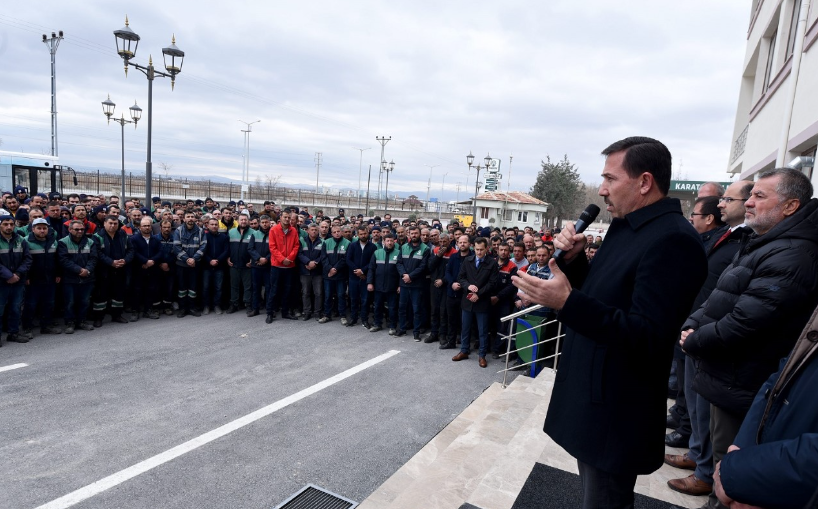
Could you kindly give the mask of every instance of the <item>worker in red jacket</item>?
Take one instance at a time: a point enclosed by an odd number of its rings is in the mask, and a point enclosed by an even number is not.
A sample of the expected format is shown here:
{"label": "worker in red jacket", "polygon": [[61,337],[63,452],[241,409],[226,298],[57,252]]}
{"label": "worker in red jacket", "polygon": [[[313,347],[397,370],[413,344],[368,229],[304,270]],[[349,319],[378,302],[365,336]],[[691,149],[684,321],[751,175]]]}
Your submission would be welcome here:
{"label": "worker in red jacket", "polygon": [[[297,319],[288,308],[288,300],[292,279],[296,273],[296,263],[300,245],[300,240],[296,225],[291,225],[291,220],[296,216],[288,211],[282,211],[279,223],[272,227],[269,234],[269,242],[271,262],[270,291],[266,299],[267,316],[265,321],[269,324],[275,319],[276,307],[280,307],[282,312],[281,317],[293,320]],[[280,302],[276,303],[275,299],[278,294]]]}

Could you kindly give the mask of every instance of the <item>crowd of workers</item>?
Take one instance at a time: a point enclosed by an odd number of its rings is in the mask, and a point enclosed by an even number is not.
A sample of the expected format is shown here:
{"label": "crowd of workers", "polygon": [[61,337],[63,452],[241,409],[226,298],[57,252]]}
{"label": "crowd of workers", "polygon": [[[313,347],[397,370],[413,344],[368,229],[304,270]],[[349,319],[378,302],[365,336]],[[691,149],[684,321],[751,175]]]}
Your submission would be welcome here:
{"label": "crowd of workers", "polygon": [[[387,331],[398,338],[410,332],[415,340],[439,344],[441,349],[461,348],[455,360],[466,359],[472,347],[479,348],[479,365],[485,367],[488,353],[497,358],[505,351],[501,318],[522,305],[510,277],[522,270],[546,278],[549,274],[547,262],[554,250],[551,230],[482,228],[464,227],[455,222],[443,227],[439,220],[394,220],[388,213],[382,218],[346,217],[343,208],[333,217],[295,206],[283,208],[267,200],[260,211],[240,200],[221,207],[211,199],[171,203],[156,198],[150,210],[133,199],[120,204],[117,196],[39,195],[29,197],[26,189],[18,186],[13,193],[3,193],[0,217],[0,311],[6,319],[6,341],[25,343],[34,338],[35,324],[42,334],[70,333],[102,327],[107,314],[113,322],[126,323],[146,318],[244,312],[249,318],[263,314],[268,325],[277,319],[331,321],[338,318],[343,326],[363,326],[369,332]],[[590,237],[588,257],[592,257],[602,238]],[[470,256],[475,259],[473,270],[463,264]]]}

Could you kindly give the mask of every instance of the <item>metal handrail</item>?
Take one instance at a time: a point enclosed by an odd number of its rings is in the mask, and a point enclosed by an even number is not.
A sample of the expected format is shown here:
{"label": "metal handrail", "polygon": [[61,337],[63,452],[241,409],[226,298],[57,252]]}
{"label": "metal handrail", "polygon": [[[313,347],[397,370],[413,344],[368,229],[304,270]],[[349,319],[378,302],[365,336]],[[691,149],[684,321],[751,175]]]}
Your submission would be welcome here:
{"label": "metal handrail", "polygon": [[[558,358],[560,354],[560,341],[565,335],[562,331],[562,325],[559,321],[555,319],[540,324],[520,331],[515,331],[503,336],[507,343],[507,349],[506,353],[501,355],[505,357],[505,369],[496,373],[503,373],[503,388],[507,388],[507,379],[508,371],[533,364],[545,360],[554,359],[553,371],[557,371]],[[541,359],[535,359],[529,362],[509,368],[509,360],[510,354],[535,347],[552,341],[556,341],[555,353]],[[542,328],[555,322],[558,323],[557,335],[553,337],[545,339],[524,347],[511,350],[511,340],[518,335],[523,333]],[[501,323],[516,319],[533,311],[543,308],[541,305],[534,305],[501,318]]]}
{"label": "metal handrail", "polygon": [[543,308],[543,306],[541,305],[536,304],[529,307],[516,312],[501,318],[501,322],[506,322],[529,313],[530,312]]}

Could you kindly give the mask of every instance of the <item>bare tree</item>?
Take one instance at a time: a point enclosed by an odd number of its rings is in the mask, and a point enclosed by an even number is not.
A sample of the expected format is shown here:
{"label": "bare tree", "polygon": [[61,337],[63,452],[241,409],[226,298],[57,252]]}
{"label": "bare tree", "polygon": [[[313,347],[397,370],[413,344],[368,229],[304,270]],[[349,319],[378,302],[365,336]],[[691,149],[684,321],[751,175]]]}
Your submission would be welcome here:
{"label": "bare tree", "polygon": [[167,179],[171,178],[169,176],[169,172],[173,167],[174,166],[164,162],[159,162],[158,165],[165,174],[165,178]]}

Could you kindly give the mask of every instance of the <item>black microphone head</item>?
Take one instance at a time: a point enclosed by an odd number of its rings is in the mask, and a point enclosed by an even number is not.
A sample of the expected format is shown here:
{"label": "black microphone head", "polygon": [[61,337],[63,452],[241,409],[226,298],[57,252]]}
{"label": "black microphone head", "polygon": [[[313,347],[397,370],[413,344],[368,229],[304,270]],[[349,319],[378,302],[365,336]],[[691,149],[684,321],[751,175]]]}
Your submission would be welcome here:
{"label": "black microphone head", "polygon": [[600,208],[595,204],[589,204],[580,216],[579,220],[583,221],[587,224],[593,223],[593,222],[597,217],[600,212]]}

